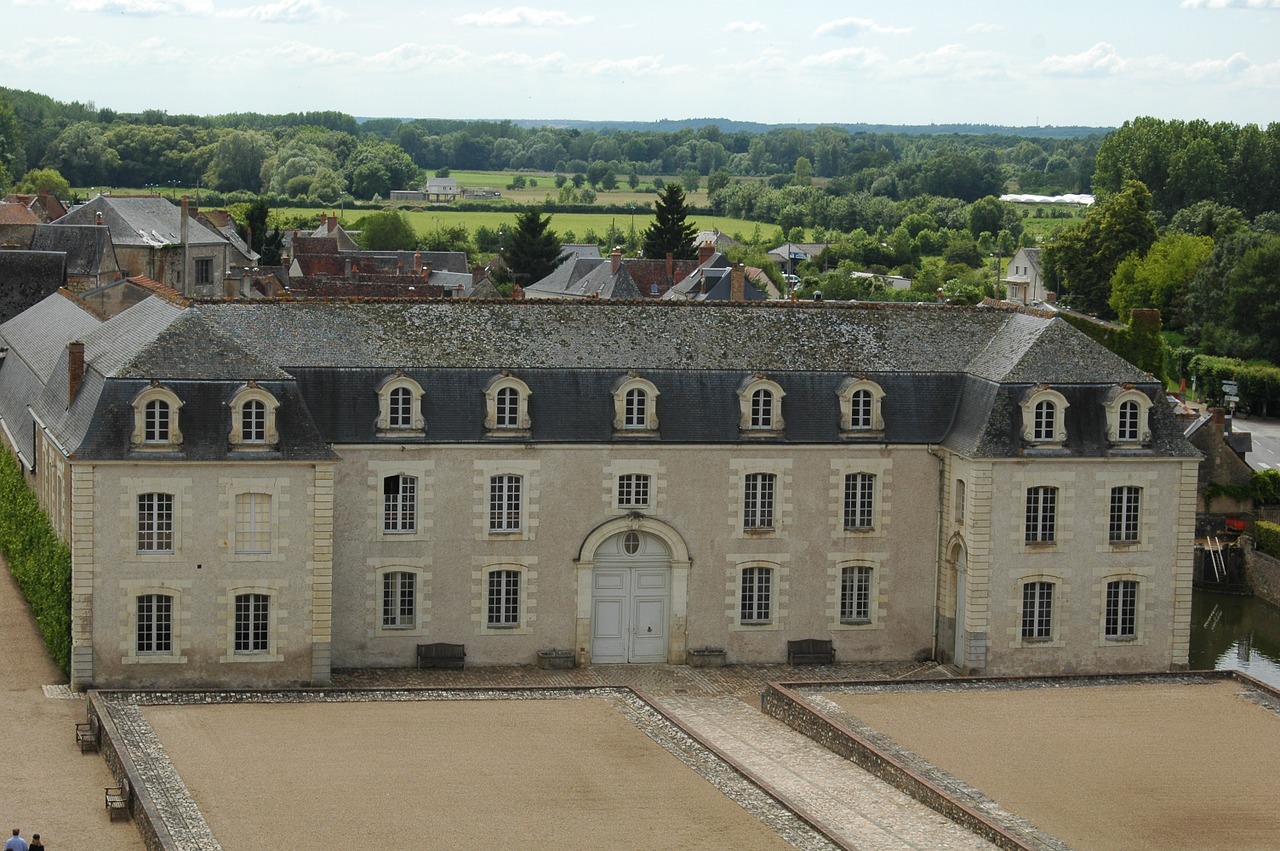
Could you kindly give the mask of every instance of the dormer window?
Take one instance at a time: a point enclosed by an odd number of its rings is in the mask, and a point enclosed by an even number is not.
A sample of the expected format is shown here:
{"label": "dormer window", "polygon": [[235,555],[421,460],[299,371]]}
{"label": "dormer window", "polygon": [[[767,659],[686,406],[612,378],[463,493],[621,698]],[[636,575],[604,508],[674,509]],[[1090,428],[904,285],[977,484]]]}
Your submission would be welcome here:
{"label": "dormer window", "polygon": [[884,431],[884,422],[882,414],[882,400],[885,394],[882,388],[874,382],[866,379],[850,377],[843,380],[837,390],[840,410],[840,431],[843,437],[857,437],[877,435]]}
{"label": "dormer window", "polygon": [[1020,402],[1023,423],[1022,436],[1025,441],[1038,446],[1060,446],[1066,441],[1065,412],[1069,405],[1064,396],[1051,388],[1041,385],[1028,390]]}
{"label": "dormer window", "polygon": [[1107,439],[1112,446],[1129,447],[1140,447],[1149,443],[1151,439],[1149,420],[1149,413],[1152,406],[1150,398],[1144,393],[1131,385],[1122,385],[1110,389],[1104,400],[1107,423]]}
{"label": "dormer window", "polygon": [[280,442],[276,426],[276,414],[279,403],[272,394],[251,381],[237,392],[230,403],[232,424],[229,441],[233,447],[242,450],[261,450],[275,447]]}
{"label": "dormer window", "polygon": [[151,386],[139,393],[132,402],[134,413],[134,428],[131,438],[132,449],[164,451],[173,449],[182,444],[182,436],[178,422],[178,412],[183,403],[174,393],[157,382],[153,382]]}
{"label": "dormer window", "polygon": [[520,437],[529,435],[531,427],[528,405],[531,391],[524,382],[507,372],[503,372],[489,381],[485,388],[486,406],[485,429],[490,436],[501,437]]}
{"label": "dormer window", "polygon": [[615,409],[614,430],[616,435],[630,437],[657,436],[658,420],[656,409],[656,403],[659,392],[653,384],[632,371],[617,381],[612,388]]}
{"label": "dormer window", "polygon": [[377,429],[380,436],[388,436],[402,435],[409,432],[422,433],[425,429],[425,420],[422,411],[422,403],[424,392],[420,384],[398,371],[378,385],[379,411]]}
{"label": "dormer window", "polygon": [[740,430],[748,436],[757,436],[766,437],[779,436],[784,432],[785,424],[782,414],[782,400],[785,394],[781,387],[775,382],[760,374],[754,374],[746,378],[739,387],[738,392],[740,407]]}

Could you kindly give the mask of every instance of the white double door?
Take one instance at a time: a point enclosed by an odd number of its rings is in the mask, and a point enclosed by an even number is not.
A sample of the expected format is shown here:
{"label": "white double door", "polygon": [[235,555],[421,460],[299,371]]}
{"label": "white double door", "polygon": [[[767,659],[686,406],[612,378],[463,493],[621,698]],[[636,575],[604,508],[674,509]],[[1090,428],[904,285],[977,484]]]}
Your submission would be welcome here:
{"label": "white double door", "polygon": [[651,663],[667,661],[671,569],[668,563],[631,564],[624,566],[597,562],[592,576],[592,631],[591,662],[597,664],[620,663]]}

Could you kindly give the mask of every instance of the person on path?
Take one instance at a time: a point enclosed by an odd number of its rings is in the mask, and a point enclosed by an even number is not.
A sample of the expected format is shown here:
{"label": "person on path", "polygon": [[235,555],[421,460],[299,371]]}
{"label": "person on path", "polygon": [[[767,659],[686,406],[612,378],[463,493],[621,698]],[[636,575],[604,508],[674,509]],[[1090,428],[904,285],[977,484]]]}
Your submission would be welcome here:
{"label": "person on path", "polygon": [[4,851],[28,851],[28,844],[20,837],[20,828],[14,828],[12,836],[6,843],[4,847]]}
{"label": "person on path", "polygon": [[28,846],[28,851],[44,851],[45,847],[40,838],[40,834],[33,834],[32,840]]}

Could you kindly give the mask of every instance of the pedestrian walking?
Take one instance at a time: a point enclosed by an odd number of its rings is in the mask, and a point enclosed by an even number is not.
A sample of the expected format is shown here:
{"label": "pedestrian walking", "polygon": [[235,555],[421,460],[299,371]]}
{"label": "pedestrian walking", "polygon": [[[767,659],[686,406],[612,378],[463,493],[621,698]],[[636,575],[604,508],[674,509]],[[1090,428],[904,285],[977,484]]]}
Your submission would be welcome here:
{"label": "pedestrian walking", "polygon": [[4,851],[29,851],[29,847],[25,840],[20,837],[20,828],[13,828],[12,836],[6,843],[4,847]]}
{"label": "pedestrian walking", "polygon": [[40,834],[37,833],[32,835],[32,840],[28,846],[28,851],[44,851],[45,847],[40,838]]}

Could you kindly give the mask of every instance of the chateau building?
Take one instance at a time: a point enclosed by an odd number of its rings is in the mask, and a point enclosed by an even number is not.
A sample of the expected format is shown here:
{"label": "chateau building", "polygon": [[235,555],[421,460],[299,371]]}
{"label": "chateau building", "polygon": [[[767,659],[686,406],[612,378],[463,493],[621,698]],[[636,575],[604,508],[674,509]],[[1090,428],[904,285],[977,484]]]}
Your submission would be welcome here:
{"label": "chateau building", "polygon": [[1172,669],[1187,664],[1197,452],[1184,438],[1156,381],[1051,315],[997,306],[488,302],[199,302],[161,290],[105,321],[63,290],[0,326],[0,432],[72,552],[73,682],[77,687],[326,684],[334,667],[412,666],[418,643],[465,643],[468,665],[533,663],[539,650],[571,647],[579,664],[684,662],[689,650],[721,647],[730,663],[783,661],[788,639],[831,638],[839,661],[937,657],[971,673],[1011,674]]}

